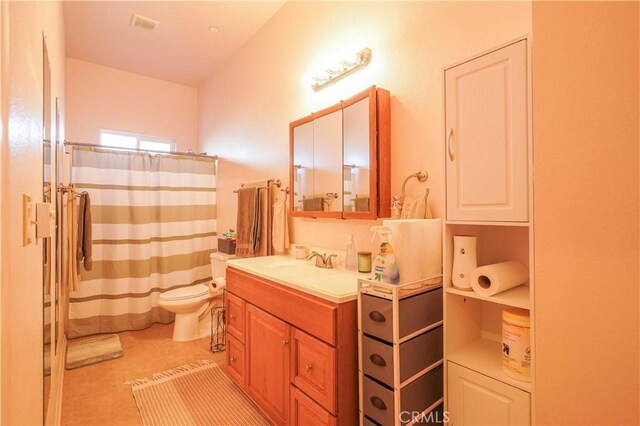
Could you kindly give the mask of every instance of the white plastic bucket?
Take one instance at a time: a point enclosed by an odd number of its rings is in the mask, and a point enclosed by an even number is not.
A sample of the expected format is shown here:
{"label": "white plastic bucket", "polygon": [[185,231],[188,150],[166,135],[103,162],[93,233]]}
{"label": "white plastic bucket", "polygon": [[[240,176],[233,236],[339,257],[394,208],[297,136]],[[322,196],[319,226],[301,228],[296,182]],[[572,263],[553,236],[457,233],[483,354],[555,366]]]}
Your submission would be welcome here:
{"label": "white plastic bucket", "polygon": [[504,372],[509,376],[518,380],[525,381],[531,381],[531,355],[530,332],[530,315],[528,310],[513,308],[502,311],[502,367]]}

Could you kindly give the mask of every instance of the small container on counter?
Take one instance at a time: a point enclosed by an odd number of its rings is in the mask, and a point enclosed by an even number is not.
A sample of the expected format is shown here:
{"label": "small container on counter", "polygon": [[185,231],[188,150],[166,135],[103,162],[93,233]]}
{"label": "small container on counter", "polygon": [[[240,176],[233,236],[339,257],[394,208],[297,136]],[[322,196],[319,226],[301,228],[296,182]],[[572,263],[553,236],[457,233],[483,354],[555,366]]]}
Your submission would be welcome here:
{"label": "small container on counter", "polygon": [[360,251],[357,253],[358,265],[358,272],[363,273],[367,273],[371,272],[372,256],[371,252],[367,251]]}
{"label": "small container on counter", "polygon": [[306,259],[307,255],[306,253],[307,251],[305,246],[301,245],[295,245],[294,248],[295,259]]}

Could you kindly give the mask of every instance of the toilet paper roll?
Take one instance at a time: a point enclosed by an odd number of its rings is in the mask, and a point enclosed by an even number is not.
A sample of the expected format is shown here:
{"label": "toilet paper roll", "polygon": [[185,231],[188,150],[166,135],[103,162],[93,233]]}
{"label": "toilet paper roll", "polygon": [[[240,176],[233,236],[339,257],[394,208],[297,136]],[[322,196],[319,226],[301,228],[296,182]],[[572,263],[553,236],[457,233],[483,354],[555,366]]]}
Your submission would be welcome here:
{"label": "toilet paper roll", "polygon": [[219,277],[209,282],[209,292],[211,296],[215,296],[221,294],[222,292],[226,287],[226,279],[222,277]]}
{"label": "toilet paper roll", "polygon": [[528,280],[529,275],[527,267],[518,261],[509,261],[500,263],[482,266],[474,269],[471,273],[470,277],[472,289],[481,296],[492,296],[503,291],[510,289],[524,283]]}

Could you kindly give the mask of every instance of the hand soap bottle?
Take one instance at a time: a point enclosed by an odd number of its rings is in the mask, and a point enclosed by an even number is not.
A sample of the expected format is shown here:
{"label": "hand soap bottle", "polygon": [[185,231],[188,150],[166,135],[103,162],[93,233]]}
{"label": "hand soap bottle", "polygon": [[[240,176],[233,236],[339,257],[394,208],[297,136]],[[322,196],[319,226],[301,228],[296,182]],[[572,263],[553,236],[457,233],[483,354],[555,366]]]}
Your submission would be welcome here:
{"label": "hand soap bottle", "polygon": [[380,236],[380,244],[379,253],[374,260],[373,264],[374,280],[389,284],[398,284],[400,280],[399,272],[393,249],[389,241],[389,235],[392,234],[392,230],[388,227],[384,226],[375,226],[370,228],[374,234],[372,240],[374,242],[376,234]]}
{"label": "hand soap bottle", "polygon": [[345,269],[350,270],[355,270],[357,265],[356,252],[353,238],[353,234],[350,234],[347,241],[345,257]]}

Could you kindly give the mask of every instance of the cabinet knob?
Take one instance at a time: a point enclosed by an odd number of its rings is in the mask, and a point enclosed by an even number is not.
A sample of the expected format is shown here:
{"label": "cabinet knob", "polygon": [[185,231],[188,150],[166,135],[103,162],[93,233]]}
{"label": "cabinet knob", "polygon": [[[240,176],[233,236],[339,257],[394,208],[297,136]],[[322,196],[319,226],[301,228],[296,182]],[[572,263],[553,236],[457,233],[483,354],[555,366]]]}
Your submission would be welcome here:
{"label": "cabinet knob", "polygon": [[379,312],[377,311],[373,311],[369,313],[369,315],[370,319],[376,322],[380,322],[381,323],[386,321],[385,316]]}
{"label": "cabinet knob", "polygon": [[230,360],[231,363],[235,363],[236,362],[236,358],[235,357],[231,357]]}
{"label": "cabinet knob", "polygon": [[286,339],[283,339],[282,342],[283,345],[286,345],[290,342]]}
{"label": "cabinet knob", "polygon": [[310,364],[306,364],[305,366],[305,370],[306,372],[310,372],[312,370],[313,366]]}
{"label": "cabinet knob", "polygon": [[231,320],[235,320],[236,319],[236,315],[235,314],[231,314],[230,317]]}

